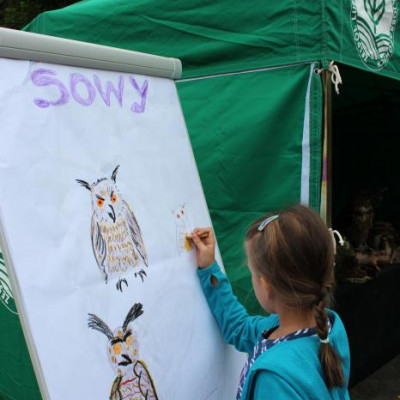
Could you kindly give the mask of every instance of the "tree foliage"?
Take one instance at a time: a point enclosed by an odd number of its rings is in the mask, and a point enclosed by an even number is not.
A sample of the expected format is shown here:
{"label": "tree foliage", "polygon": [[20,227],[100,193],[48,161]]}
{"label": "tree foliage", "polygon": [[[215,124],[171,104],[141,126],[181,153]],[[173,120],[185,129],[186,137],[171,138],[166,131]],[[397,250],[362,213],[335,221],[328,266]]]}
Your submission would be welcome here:
{"label": "tree foliage", "polygon": [[0,26],[15,29],[20,29],[27,24],[40,13],[46,11],[62,8],[78,1],[76,0],[0,0]]}

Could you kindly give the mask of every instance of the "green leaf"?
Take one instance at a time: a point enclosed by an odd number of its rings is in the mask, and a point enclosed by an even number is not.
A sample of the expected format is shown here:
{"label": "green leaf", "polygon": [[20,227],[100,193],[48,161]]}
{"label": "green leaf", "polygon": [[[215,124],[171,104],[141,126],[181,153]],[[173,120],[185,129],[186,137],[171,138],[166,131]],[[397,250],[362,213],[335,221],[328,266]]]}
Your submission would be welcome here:
{"label": "green leaf", "polygon": [[385,12],[385,8],[386,4],[385,0],[382,0],[381,2],[376,8],[374,15],[376,23],[376,25],[379,24],[379,23],[383,16]]}
{"label": "green leaf", "polygon": [[374,33],[376,33],[376,28],[383,16],[385,11],[386,4],[386,0],[364,0],[364,8],[369,18],[372,22],[374,26]]}

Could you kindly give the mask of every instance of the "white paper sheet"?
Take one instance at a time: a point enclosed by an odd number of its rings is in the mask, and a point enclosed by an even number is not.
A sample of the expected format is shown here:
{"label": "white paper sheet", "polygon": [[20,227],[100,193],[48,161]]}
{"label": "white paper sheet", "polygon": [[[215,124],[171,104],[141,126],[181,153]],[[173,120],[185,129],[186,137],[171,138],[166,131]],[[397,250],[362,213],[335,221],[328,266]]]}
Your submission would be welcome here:
{"label": "white paper sheet", "polygon": [[[138,384],[137,379],[128,376],[133,364],[118,366],[123,353],[133,351],[123,336],[131,329],[138,352],[136,359],[144,361],[159,400],[227,400],[233,398],[244,356],[224,344],[205,300],[198,281],[193,251],[186,249],[180,238],[195,227],[211,224],[183,118],[174,82],[166,79],[14,60],[0,59],[0,204],[3,224],[27,322],[38,355],[46,386],[52,400],[108,399],[113,386],[132,399]],[[110,341],[119,337],[116,328],[121,327],[133,304],[142,304],[143,313],[127,325],[121,340],[107,351]],[[88,327],[89,313],[101,318],[115,336],[111,339],[104,332]],[[125,204],[132,210],[140,229],[141,244],[134,243],[127,220],[132,217]],[[95,214],[97,196],[101,197],[107,212]],[[91,231],[92,224],[100,229],[104,243]],[[122,260],[131,264],[126,271],[118,272],[115,266],[124,264]],[[119,384],[113,364],[125,374]],[[106,284],[104,271],[114,263],[114,272],[108,273]],[[105,229],[115,229],[107,237]],[[145,250],[147,261],[139,252]],[[118,353],[118,343],[125,347]],[[95,248],[103,244],[103,252]],[[109,258],[103,257],[105,248]],[[121,291],[115,286],[120,281]],[[119,206],[124,201],[124,211]]]}

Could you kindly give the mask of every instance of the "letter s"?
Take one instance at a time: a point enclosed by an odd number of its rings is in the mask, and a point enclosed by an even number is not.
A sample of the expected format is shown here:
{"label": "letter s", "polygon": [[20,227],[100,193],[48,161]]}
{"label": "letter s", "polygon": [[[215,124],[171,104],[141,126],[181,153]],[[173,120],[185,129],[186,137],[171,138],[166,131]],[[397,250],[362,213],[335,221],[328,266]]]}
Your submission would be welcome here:
{"label": "letter s", "polygon": [[54,71],[46,69],[39,69],[32,72],[31,76],[31,80],[35,86],[41,86],[56,85],[60,92],[60,96],[57,100],[53,101],[42,99],[35,98],[34,102],[38,107],[45,108],[49,107],[51,105],[57,106],[66,104],[69,99],[69,94],[67,89],[61,81],[56,78],[50,77],[56,75]]}

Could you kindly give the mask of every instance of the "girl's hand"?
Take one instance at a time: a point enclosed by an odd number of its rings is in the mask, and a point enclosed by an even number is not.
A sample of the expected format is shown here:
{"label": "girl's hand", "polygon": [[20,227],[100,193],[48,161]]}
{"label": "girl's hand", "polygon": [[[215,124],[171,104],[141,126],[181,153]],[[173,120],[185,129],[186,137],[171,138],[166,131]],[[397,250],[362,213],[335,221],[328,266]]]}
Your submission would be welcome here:
{"label": "girl's hand", "polygon": [[[215,262],[215,240],[211,226],[206,228],[198,228],[194,229],[191,235],[192,240],[195,246],[197,264],[201,269],[209,266]],[[207,237],[203,238],[199,237],[207,233]]]}

